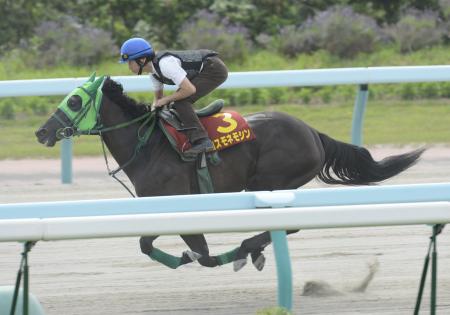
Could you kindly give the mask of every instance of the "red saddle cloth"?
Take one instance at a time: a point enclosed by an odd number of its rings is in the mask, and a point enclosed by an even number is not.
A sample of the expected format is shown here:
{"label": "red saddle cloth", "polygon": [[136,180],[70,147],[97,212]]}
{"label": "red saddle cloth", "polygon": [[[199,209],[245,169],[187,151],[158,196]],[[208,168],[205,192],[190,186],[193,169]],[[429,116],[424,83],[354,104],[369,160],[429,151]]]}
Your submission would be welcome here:
{"label": "red saddle cloth", "polygon": [[[200,120],[214,144],[215,150],[220,151],[243,142],[255,139],[255,136],[253,132],[250,128],[246,120],[238,113],[234,111],[225,111],[209,116],[200,118]],[[185,134],[176,130],[173,126],[164,121],[164,127],[176,142],[177,149],[182,153],[187,150],[192,146]]]}

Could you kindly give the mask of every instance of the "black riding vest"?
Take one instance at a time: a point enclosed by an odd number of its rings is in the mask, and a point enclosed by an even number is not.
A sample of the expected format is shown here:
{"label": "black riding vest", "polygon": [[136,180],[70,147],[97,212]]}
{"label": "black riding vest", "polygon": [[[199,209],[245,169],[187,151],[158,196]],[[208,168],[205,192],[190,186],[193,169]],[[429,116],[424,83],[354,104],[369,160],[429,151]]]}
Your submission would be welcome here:
{"label": "black riding vest", "polygon": [[157,52],[155,57],[152,61],[153,66],[156,72],[153,76],[154,78],[163,83],[169,85],[175,85],[175,83],[171,80],[162,75],[159,65],[160,60],[164,57],[170,55],[180,59],[181,63],[181,67],[185,70],[187,74],[187,78],[190,80],[198,74],[202,68],[203,63],[205,59],[209,57],[219,55],[215,51],[203,49],[201,50],[196,50],[174,51],[165,51]]}

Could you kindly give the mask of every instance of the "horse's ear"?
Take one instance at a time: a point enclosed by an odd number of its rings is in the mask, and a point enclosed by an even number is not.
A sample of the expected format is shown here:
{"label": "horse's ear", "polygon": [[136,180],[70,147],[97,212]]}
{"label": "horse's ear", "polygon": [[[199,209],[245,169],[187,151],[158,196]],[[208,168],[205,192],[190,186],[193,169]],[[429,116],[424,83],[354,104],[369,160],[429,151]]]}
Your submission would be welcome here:
{"label": "horse's ear", "polygon": [[90,76],[87,82],[93,82],[95,80],[96,72],[93,72]]}
{"label": "horse's ear", "polygon": [[94,91],[96,91],[102,84],[105,78],[104,74],[103,76],[102,76],[98,78],[89,86],[89,90]]}

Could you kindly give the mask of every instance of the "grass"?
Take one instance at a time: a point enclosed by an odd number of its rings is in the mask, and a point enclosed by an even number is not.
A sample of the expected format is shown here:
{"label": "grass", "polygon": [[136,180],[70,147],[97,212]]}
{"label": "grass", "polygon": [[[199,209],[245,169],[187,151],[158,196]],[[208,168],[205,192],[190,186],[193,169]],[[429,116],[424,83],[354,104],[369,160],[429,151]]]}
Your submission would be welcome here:
{"label": "grass", "polygon": [[[395,101],[385,102],[373,101],[368,103],[364,120],[363,138],[366,145],[381,144],[438,143],[450,143],[450,130],[448,126],[450,122],[450,105],[447,100],[432,100],[427,101]],[[325,106],[314,106],[282,105],[268,108],[288,113],[303,120],[316,129],[331,136],[336,139],[347,142],[350,138],[353,109],[353,105],[336,104]],[[239,108],[243,114],[262,110],[266,108],[259,106],[248,106]]]}
{"label": "grass", "polygon": [[286,309],[279,307],[271,307],[273,308],[268,308],[261,310],[257,311],[256,315],[289,315],[293,314],[291,313]]}
{"label": "grass", "polygon": [[[363,139],[365,145],[382,144],[407,144],[450,143],[450,105],[447,99],[440,100],[400,101],[369,101],[365,115]],[[316,105],[289,105],[264,106],[250,105],[233,109],[245,114],[268,110],[273,110],[285,112],[303,120],[316,129],[342,141],[349,142],[353,109],[353,104]],[[54,158],[59,156],[60,152],[57,144],[56,148],[47,148],[37,142],[33,132],[48,118],[44,116],[36,116],[22,115],[14,120],[0,120],[0,159],[41,158]],[[98,136],[83,136],[74,140],[74,156],[96,156],[101,154],[101,146]]]}

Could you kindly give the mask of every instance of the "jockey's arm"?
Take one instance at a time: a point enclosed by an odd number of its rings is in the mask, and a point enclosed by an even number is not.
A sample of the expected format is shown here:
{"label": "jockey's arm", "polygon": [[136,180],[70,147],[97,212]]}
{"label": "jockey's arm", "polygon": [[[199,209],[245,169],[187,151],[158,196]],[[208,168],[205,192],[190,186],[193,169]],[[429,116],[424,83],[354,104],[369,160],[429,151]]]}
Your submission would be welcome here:
{"label": "jockey's arm", "polygon": [[161,99],[164,95],[164,90],[162,89],[158,90],[155,90],[154,93],[154,103],[157,100]]}
{"label": "jockey's arm", "polygon": [[163,90],[157,91],[155,91],[155,101],[153,106],[156,107],[160,107],[175,101],[181,100],[186,98],[196,93],[196,88],[186,76],[181,83],[180,82],[179,88],[176,92],[170,95],[164,96],[163,95]]}

